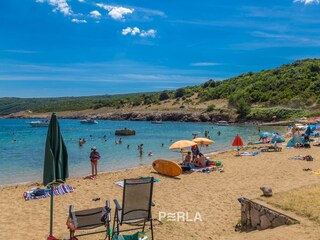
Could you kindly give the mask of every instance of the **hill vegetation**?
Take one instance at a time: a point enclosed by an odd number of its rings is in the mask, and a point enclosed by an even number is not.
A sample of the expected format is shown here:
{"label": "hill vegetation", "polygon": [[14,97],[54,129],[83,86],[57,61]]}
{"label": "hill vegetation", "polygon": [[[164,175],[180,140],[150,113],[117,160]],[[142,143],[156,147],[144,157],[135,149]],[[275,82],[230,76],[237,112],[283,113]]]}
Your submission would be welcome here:
{"label": "hill vegetation", "polygon": [[239,118],[244,119],[258,119],[276,115],[278,118],[283,119],[301,115],[317,115],[320,102],[320,59],[306,59],[293,62],[271,70],[265,70],[255,73],[251,72],[221,81],[210,80],[198,86],[190,86],[169,91],[120,95],[110,95],[83,97],[43,98],[39,99],[35,98],[30,99],[14,98],[0,98],[0,115],[4,115],[23,110],[30,110],[34,112],[67,111],[74,111],[88,109],[98,109],[104,107],[108,107],[116,109],[144,106],[159,105],[170,101],[172,104],[187,105],[195,105],[208,102],[206,112],[212,112],[216,110],[214,104],[209,104],[210,101],[221,99],[227,100],[228,104],[227,109],[232,109],[237,113]]}

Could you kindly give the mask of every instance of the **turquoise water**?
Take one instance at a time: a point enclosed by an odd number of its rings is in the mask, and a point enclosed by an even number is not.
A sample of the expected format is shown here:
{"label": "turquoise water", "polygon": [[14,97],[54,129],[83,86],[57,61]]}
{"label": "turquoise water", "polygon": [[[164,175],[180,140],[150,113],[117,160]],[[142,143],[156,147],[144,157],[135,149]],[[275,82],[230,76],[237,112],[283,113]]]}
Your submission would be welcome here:
{"label": "turquoise water", "polygon": [[[245,144],[251,141],[257,141],[259,137],[257,126],[218,126],[208,123],[193,123],[165,122],[162,124],[153,124],[143,121],[121,121],[99,120],[97,124],[90,125],[80,124],[79,120],[69,119],[59,119],[61,131],[68,150],[69,160],[69,173],[71,177],[90,174],[91,168],[89,157],[91,147],[96,146],[101,156],[98,167],[98,171],[111,171],[144,165],[148,165],[157,158],[174,159],[181,159],[181,154],[177,151],[171,151],[167,148],[175,141],[183,139],[193,139],[192,133],[197,133],[199,137],[204,137],[204,132],[208,130],[210,136],[216,143],[200,150],[205,153],[227,150],[232,148],[231,144],[236,134],[240,134]],[[34,128],[27,124],[32,119],[0,119],[0,185],[18,183],[42,179],[42,173],[44,157],[44,150],[47,131],[47,128]],[[116,144],[115,141],[119,140],[119,137],[114,135],[116,129],[126,128],[136,130],[136,136],[126,136],[122,137],[122,144]],[[261,127],[261,131],[274,131],[283,132],[284,127]],[[137,146],[143,144],[144,153],[142,157],[140,158]],[[78,143],[79,138],[86,138],[86,143],[80,148]],[[147,155],[150,151],[154,154],[150,157]],[[216,135],[218,131],[222,132],[220,136]],[[129,150],[126,145],[130,145]]]}

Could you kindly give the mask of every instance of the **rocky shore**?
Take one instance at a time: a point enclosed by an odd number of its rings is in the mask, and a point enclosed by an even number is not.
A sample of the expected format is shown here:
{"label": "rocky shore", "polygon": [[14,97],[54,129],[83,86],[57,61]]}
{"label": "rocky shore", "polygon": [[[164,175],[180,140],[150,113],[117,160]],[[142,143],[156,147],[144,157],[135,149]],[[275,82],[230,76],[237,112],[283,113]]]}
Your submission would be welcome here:
{"label": "rocky shore", "polygon": [[[158,120],[167,121],[190,122],[211,122],[224,121],[235,122],[229,115],[208,113],[201,113],[179,112],[170,112],[154,113],[150,112],[140,113],[136,112],[120,113],[113,112],[103,113],[90,113],[60,112],[62,113],[57,113],[60,118],[75,119],[83,119],[90,118],[100,120],[98,119],[109,120],[120,120],[143,121],[160,121]],[[44,118],[49,116],[51,114],[41,114],[21,113],[9,114],[11,115],[4,116],[4,118]]]}

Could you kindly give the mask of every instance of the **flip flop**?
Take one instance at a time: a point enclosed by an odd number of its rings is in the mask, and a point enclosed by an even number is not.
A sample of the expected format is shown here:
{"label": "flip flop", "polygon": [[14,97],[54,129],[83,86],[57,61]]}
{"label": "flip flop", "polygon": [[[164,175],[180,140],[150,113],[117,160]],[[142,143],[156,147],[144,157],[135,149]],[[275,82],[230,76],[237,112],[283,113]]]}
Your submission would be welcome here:
{"label": "flip flop", "polygon": [[304,168],[303,171],[311,171],[313,169],[308,168]]}

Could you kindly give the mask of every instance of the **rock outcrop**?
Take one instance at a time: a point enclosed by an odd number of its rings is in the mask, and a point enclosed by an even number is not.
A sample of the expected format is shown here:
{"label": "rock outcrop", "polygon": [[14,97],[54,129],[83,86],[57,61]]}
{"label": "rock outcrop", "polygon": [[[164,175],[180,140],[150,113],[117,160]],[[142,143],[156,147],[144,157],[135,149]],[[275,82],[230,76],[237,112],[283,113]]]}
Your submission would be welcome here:
{"label": "rock outcrop", "polygon": [[245,198],[241,199],[241,231],[264,230],[270,228],[274,228],[283,225],[288,225],[292,224],[299,223],[297,220],[262,205]]}

